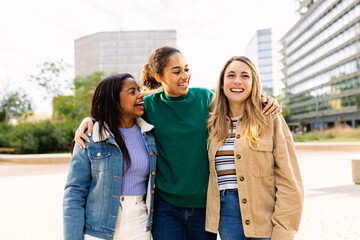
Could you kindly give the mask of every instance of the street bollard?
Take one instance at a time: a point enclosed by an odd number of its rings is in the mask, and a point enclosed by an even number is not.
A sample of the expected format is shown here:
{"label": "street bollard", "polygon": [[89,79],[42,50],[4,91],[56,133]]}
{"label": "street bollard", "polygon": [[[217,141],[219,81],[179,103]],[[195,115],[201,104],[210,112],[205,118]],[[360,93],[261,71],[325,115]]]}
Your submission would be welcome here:
{"label": "street bollard", "polygon": [[352,159],[352,179],[355,184],[360,184],[360,159]]}

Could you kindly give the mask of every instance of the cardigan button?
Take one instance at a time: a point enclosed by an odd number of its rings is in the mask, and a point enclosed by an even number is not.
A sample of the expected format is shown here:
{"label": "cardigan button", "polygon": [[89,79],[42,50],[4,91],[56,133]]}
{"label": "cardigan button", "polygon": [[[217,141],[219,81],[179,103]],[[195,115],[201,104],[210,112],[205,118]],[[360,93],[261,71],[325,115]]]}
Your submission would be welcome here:
{"label": "cardigan button", "polygon": [[247,203],[247,199],[242,199],[242,203],[245,203],[243,204]]}
{"label": "cardigan button", "polygon": [[236,137],[238,140],[240,138],[240,134],[237,134]]}
{"label": "cardigan button", "polygon": [[244,181],[245,179],[242,175],[239,179],[240,181]]}
{"label": "cardigan button", "polygon": [[241,155],[239,154],[237,154],[236,157],[237,159],[241,159]]}
{"label": "cardigan button", "polygon": [[245,223],[246,225],[250,225],[250,220],[246,220]]}

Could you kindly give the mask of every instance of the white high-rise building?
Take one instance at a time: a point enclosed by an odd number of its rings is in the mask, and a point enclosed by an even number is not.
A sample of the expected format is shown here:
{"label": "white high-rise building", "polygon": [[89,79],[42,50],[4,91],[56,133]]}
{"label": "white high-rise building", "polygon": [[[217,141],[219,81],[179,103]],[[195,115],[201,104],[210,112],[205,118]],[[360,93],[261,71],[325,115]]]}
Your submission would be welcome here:
{"label": "white high-rise building", "polygon": [[271,29],[262,29],[256,31],[256,32],[251,39],[247,46],[246,51],[246,56],[252,60],[255,64],[258,70],[260,78],[262,85],[263,92],[267,95],[274,95],[278,93],[273,89],[278,85],[275,83],[274,74],[275,74],[274,67],[272,39],[272,33]]}
{"label": "white high-rise building", "polygon": [[360,95],[360,0],[296,0],[299,6],[298,11],[302,16],[299,20],[282,38],[279,43],[281,45],[280,56],[281,79],[284,85],[285,99],[291,115],[290,128],[295,129],[300,124],[310,130],[333,126],[340,121],[354,128],[360,125],[360,116],[357,111]]}
{"label": "white high-rise building", "polygon": [[176,30],[151,30],[149,31],[129,31],[101,32],[92,34],[75,40],[75,76],[81,76],[83,77],[91,74],[94,72],[104,72],[106,75],[126,72],[132,74],[139,83],[144,63],[146,63],[151,53],[156,49],[163,46],[177,47]]}

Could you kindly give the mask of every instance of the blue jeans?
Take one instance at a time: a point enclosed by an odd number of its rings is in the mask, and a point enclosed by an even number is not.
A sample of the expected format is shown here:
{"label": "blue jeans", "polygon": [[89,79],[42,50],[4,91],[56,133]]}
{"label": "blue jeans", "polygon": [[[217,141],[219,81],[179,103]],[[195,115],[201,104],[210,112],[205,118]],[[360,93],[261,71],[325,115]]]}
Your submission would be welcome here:
{"label": "blue jeans", "polygon": [[219,229],[219,233],[221,240],[270,240],[270,238],[249,238],[245,237],[243,227],[242,220],[239,203],[238,190],[236,189],[229,189],[220,191],[220,216]]}
{"label": "blue jeans", "polygon": [[205,208],[187,208],[177,207],[169,204],[157,194],[155,192],[154,212],[153,225],[152,232],[153,240],[216,240],[217,236],[216,234],[210,233],[205,231]]}

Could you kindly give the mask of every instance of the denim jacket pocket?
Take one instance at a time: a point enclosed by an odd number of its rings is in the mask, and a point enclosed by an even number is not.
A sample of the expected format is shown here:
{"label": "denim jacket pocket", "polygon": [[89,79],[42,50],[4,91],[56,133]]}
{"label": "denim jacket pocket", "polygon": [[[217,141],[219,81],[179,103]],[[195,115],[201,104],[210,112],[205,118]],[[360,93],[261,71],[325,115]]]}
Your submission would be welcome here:
{"label": "denim jacket pocket", "polygon": [[91,168],[96,171],[103,171],[107,169],[108,167],[108,159],[111,154],[110,153],[109,148],[107,145],[104,145],[100,146],[89,146],[88,149],[88,155],[90,159],[91,163]]}
{"label": "denim jacket pocket", "polygon": [[263,177],[272,176],[274,173],[274,168],[273,147],[273,139],[271,136],[267,136],[260,139],[259,144],[258,146],[253,146],[255,145],[250,144],[251,158],[251,171],[254,176],[259,177]]}

